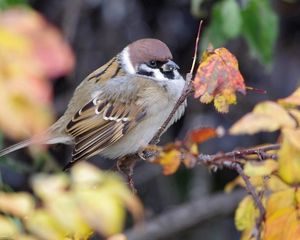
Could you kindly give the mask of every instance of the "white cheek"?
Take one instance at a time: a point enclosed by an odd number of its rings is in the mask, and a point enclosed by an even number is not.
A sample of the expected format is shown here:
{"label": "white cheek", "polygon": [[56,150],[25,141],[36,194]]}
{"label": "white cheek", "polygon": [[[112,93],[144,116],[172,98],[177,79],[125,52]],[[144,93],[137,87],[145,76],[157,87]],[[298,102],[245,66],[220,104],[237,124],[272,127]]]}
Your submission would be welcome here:
{"label": "white cheek", "polygon": [[123,50],[122,55],[122,64],[125,70],[130,74],[135,74],[136,72],[130,60],[129,51],[128,52],[128,47],[127,47]]}
{"label": "white cheek", "polygon": [[153,73],[153,77],[157,80],[160,81],[168,81],[171,79],[166,78],[163,74],[159,69],[152,69]]}

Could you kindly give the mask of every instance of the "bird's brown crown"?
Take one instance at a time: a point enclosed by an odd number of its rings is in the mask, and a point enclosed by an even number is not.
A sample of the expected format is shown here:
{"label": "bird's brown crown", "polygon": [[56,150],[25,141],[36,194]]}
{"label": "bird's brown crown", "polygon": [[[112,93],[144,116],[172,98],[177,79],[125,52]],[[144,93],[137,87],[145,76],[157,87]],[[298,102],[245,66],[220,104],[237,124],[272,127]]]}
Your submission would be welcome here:
{"label": "bird's brown crown", "polygon": [[142,63],[145,63],[151,61],[159,61],[163,62],[173,58],[171,52],[166,44],[161,41],[157,39],[152,39],[148,38],[150,39],[141,39],[134,42],[128,45],[128,49],[131,62],[133,66],[136,66]]}

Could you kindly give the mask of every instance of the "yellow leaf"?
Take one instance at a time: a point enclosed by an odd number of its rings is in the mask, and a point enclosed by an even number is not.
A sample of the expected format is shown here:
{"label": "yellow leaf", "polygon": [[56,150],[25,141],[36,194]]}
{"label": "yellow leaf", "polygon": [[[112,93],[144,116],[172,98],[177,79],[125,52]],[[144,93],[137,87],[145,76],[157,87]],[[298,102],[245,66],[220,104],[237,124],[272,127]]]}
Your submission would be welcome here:
{"label": "yellow leaf", "polygon": [[63,239],[68,234],[56,221],[46,210],[37,210],[33,212],[33,213],[29,218],[25,219],[25,224],[28,230],[33,234],[41,239],[49,240],[58,239]]}
{"label": "yellow leaf", "polygon": [[163,174],[166,175],[170,175],[176,172],[178,169],[180,165],[181,161],[181,152],[176,149],[172,149],[169,151],[165,152],[161,152],[160,155],[154,162],[160,164],[163,168]]}
{"label": "yellow leaf", "polygon": [[133,215],[134,218],[138,221],[143,218],[143,210],[142,205],[139,200],[125,185],[123,181],[118,175],[110,173],[104,172],[100,170],[94,166],[85,162],[82,162],[73,167],[71,171],[72,183],[73,187],[77,193],[87,189],[87,190],[92,189],[96,190],[98,189],[109,194],[113,197],[120,200],[129,210]]}
{"label": "yellow leaf", "polygon": [[291,116],[293,116],[293,117],[295,120],[295,122],[296,120],[299,127],[300,123],[300,111],[296,109],[289,109],[288,111]]}
{"label": "yellow leaf", "polygon": [[1,215],[0,216],[0,239],[14,239],[18,233],[19,231],[17,227],[12,221],[5,217]]}
{"label": "yellow leaf", "polygon": [[279,99],[278,102],[280,104],[287,107],[292,106],[292,107],[297,106],[299,106],[300,104],[300,89],[299,87],[296,91],[289,96],[283,99]]}
{"label": "yellow leaf", "polygon": [[238,121],[231,127],[229,131],[231,135],[246,134],[253,134],[264,131],[271,132],[278,130],[284,127],[292,128],[296,127],[296,122],[288,113],[284,108],[279,105],[275,103],[270,101],[266,101],[258,104],[251,113],[247,114]]}
{"label": "yellow leaf", "polygon": [[103,235],[108,236],[118,233],[122,231],[125,217],[125,212],[124,207],[121,200],[115,196],[106,191],[93,189],[89,190],[87,189],[83,189],[77,192],[75,196],[79,206],[81,214],[91,227],[99,233]]}
{"label": "yellow leaf", "polygon": [[38,239],[32,236],[28,235],[20,235],[15,239],[18,240],[38,240]]}
{"label": "yellow leaf", "polygon": [[269,160],[271,159],[260,162],[247,162],[244,167],[244,171],[247,176],[265,176],[269,175],[278,169],[278,162],[273,160]]}
{"label": "yellow leaf", "polygon": [[38,240],[38,239],[32,236],[28,235],[20,235],[15,239],[18,240]]}
{"label": "yellow leaf", "polygon": [[294,203],[295,199],[295,196],[294,189],[290,188],[289,189],[282,191],[276,192],[271,195],[267,201],[266,211],[267,209],[266,216],[267,218],[271,217],[274,214],[281,209],[286,208],[292,207]]}
{"label": "yellow leaf", "polygon": [[[239,176],[232,181],[226,184],[225,189],[224,191],[228,193],[230,192],[237,186],[245,187],[245,183],[243,179]],[[264,186],[265,182],[265,181],[264,177],[260,176],[250,176],[249,179],[250,183],[257,189],[259,189]]]}
{"label": "yellow leaf", "polygon": [[21,193],[8,193],[0,192],[0,210],[3,212],[14,215],[20,217],[24,217],[28,215],[33,211],[35,203],[34,204],[34,199],[32,198],[30,194],[23,192],[25,193],[19,192]]}
{"label": "yellow leaf", "polygon": [[214,100],[214,105],[217,110],[222,113],[227,113],[229,110],[229,105],[236,104],[236,96],[234,92],[227,91],[223,91],[222,95],[217,95]]}
{"label": "yellow leaf", "polygon": [[79,239],[83,238],[90,235],[92,231],[83,219],[79,211],[76,200],[74,195],[69,193],[56,194],[56,198],[47,199],[43,200],[45,201],[46,208],[49,212],[54,217],[57,222],[62,228],[68,232],[68,235],[75,236]]}
{"label": "yellow leaf", "polygon": [[281,191],[286,190],[290,188],[291,187],[284,182],[278,177],[273,175],[270,175],[266,181],[266,183],[267,189],[268,189],[273,192]]}
{"label": "yellow leaf", "polygon": [[280,150],[279,150],[278,154],[279,160],[278,158],[279,166],[279,174],[283,180],[290,184],[296,184],[300,182],[300,129],[296,130],[291,130],[285,129],[283,132],[283,138]]}
{"label": "yellow leaf", "polygon": [[36,175],[33,179],[32,183],[34,191],[38,196],[44,200],[50,200],[53,198],[55,198],[63,192],[67,191],[66,190],[69,186],[69,181],[66,175],[62,174],[51,175],[47,175],[39,174],[41,175]]}
{"label": "yellow leaf", "polygon": [[300,226],[298,205],[297,198],[297,190],[293,189],[287,189],[289,190],[282,191],[272,194],[267,202],[266,209],[266,216],[264,236],[263,240],[285,240],[283,239],[295,240],[300,239]]}
{"label": "yellow leaf", "polygon": [[96,167],[92,165],[85,162],[81,162],[73,167],[71,170],[71,174],[72,184],[73,185],[77,188],[83,187],[84,188],[88,188],[95,187],[101,184],[105,181],[105,177],[110,176],[110,174],[106,173],[104,173]]}
{"label": "yellow leaf", "polygon": [[251,197],[249,196],[247,196],[240,202],[235,214],[235,224],[237,229],[241,231],[246,230],[252,229],[255,225],[255,220],[258,215],[255,206]]}
{"label": "yellow leaf", "polygon": [[244,186],[244,184],[243,180],[240,176],[238,177],[237,177],[233,180],[226,184],[224,190],[227,194],[228,193],[232,192],[233,189],[238,186]]}
{"label": "yellow leaf", "polygon": [[122,234],[116,234],[118,235],[114,235],[108,238],[107,240],[127,240],[127,239],[126,235]]}

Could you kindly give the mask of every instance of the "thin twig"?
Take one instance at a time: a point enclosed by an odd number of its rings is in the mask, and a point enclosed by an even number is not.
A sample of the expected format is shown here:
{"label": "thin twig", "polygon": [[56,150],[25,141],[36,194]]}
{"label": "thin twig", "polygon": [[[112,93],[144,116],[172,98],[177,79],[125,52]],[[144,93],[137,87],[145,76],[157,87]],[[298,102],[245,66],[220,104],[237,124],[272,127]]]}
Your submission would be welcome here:
{"label": "thin twig", "polygon": [[159,142],[160,138],[160,137],[167,127],[180,106],[185,102],[193,87],[192,85],[192,81],[193,73],[197,57],[198,48],[201,30],[202,24],[202,19],[199,24],[199,26],[196,40],[195,44],[195,48],[192,66],[190,71],[186,76],[186,80],[184,88],[180,97],[177,101],[173,109],[163,124],[158,130],[155,135],[152,139],[149,144],[151,145],[155,145]]}
{"label": "thin twig", "polygon": [[188,96],[192,89],[192,76],[189,72],[186,77],[186,82],[182,93],[180,97],[177,101],[173,109],[163,124],[158,130],[155,135],[152,139],[149,144],[151,145],[155,145],[159,142],[160,138],[160,137],[165,130],[169,124],[174,115],[182,103],[186,101],[187,96]]}
{"label": "thin twig", "polygon": [[260,240],[261,230],[263,220],[264,222],[265,216],[265,209],[260,198],[256,192],[248,177],[249,176],[246,176],[240,164],[236,163],[234,163],[229,167],[231,168],[236,171],[237,171],[244,181],[246,185],[246,189],[247,191],[252,197],[259,211],[259,215],[257,219],[256,218],[256,223],[255,232],[253,232],[253,236],[257,239],[255,240]]}
{"label": "thin twig", "polygon": [[200,38],[201,29],[202,29],[203,20],[201,20],[199,24],[197,35],[196,41],[195,44],[195,49],[194,53],[193,60],[190,72],[190,74],[193,74],[194,70],[194,69],[196,62],[198,51],[199,42]]}
{"label": "thin twig", "polygon": [[265,160],[270,158],[272,159],[276,159],[278,155],[274,154],[271,154],[267,153],[268,151],[277,150],[280,148],[280,144],[272,144],[264,146],[259,147],[230,151],[232,152],[213,154],[215,155],[210,155],[200,154],[198,157],[197,162],[198,164],[213,165],[218,165],[223,163],[224,159],[236,162],[240,159],[245,159],[247,160],[248,155],[253,155],[255,154],[259,156],[258,160],[261,161],[261,160]]}

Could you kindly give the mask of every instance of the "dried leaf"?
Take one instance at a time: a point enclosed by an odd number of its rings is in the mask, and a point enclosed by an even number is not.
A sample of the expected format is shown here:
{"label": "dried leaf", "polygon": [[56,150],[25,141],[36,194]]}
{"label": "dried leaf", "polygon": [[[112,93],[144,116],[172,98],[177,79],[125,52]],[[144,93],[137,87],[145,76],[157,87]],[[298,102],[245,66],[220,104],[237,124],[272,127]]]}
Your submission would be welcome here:
{"label": "dried leaf", "polygon": [[272,132],[284,127],[293,128],[296,126],[296,122],[288,113],[284,108],[279,105],[275,103],[270,101],[259,103],[259,104],[255,106],[254,110],[250,113],[247,114],[238,121],[231,127],[229,131],[231,135],[246,134],[254,134],[259,132],[264,131]]}
{"label": "dried leaf", "polygon": [[229,105],[236,103],[236,99],[235,92],[238,91],[245,94],[245,87],[243,78],[239,71],[238,67],[238,63],[236,59],[227,49],[223,48],[219,48],[214,50],[210,49],[204,52],[194,80],[195,94],[194,98],[200,98],[201,103],[210,103],[214,98],[214,104],[217,110],[221,112],[228,112]]}
{"label": "dried leaf", "polygon": [[198,147],[196,143],[193,143],[190,148],[189,151],[184,153],[183,156],[183,164],[188,168],[193,168],[195,166],[197,159],[198,153],[199,155]]}
{"label": "dried leaf", "polygon": [[213,128],[202,128],[193,130],[188,133],[186,139],[187,137],[187,141],[200,144],[210,139],[215,137],[219,137],[223,136],[225,131],[224,128],[220,127],[219,127],[215,129]]}

